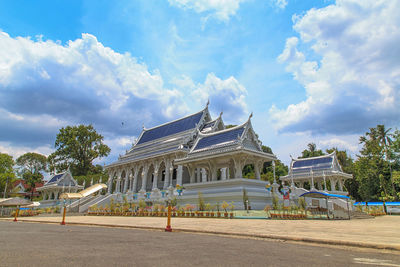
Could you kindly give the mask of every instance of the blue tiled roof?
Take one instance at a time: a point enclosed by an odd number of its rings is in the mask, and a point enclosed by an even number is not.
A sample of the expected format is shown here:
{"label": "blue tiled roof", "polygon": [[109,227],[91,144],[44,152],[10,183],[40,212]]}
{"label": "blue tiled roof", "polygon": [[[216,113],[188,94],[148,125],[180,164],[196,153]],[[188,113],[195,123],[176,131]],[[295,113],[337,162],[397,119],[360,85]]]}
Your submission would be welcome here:
{"label": "blue tiled roof", "polygon": [[240,128],[228,131],[224,131],[220,133],[209,135],[211,136],[206,136],[199,140],[199,141],[193,151],[213,146],[224,143],[235,141],[237,140],[238,136],[241,136],[244,130],[244,126]]}
{"label": "blue tiled roof", "polygon": [[333,157],[325,157],[321,158],[311,158],[306,160],[302,160],[296,161],[293,163],[293,169],[296,168],[312,167],[313,170],[319,167],[330,167],[332,163]]}
{"label": "blue tiled roof", "polygon": [[191,129],[195,128],[197,123],[199,123],[203,113],[203,111],[192,115],[170,123],[151,129],[143,131],[143,134],[137,144],[140,144],[154,140],[171,135]]}
{"label": "blue tiled roof", "polygon": [[62,174],[58,174],[53,176],[47,183],[48,184],[53,183],[60,179],[64,174],[63,172]]}

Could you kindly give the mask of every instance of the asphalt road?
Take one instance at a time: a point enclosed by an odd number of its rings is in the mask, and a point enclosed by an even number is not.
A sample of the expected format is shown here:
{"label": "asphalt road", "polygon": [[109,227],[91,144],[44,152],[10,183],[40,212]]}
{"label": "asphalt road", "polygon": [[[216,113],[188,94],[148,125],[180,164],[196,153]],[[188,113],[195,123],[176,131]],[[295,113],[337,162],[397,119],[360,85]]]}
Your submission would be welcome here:
{"label": "asphalt road", "polygon": [[182,233],[176,232],[168,233],[159,231],[83,226],[65,226],[48,224],[0,221],[0,266],[325,266],[400,266],[400,254],[382,253],[376,250],[353,249],[311,245],[307,244],[265,240],[237,238],[212,235]]}

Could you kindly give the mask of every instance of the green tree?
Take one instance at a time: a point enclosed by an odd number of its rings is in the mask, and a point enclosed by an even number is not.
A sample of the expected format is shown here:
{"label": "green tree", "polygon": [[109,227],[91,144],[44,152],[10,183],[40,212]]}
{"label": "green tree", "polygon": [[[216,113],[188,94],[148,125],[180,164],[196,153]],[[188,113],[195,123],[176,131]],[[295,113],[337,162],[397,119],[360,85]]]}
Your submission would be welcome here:
{"label": "green tree", "polygon": [[[269,181],[271,184],[273,181],[273,167],[272,162],[264,162],[261,177],[262,180]],[[288,166],[287,166],[278,159],[279,160],[275,160],[275,173],[277,182],[280,183],[279,177],[284,176],[288,174]],[[262,145],[262,148],[263,152],[273,154],[272,150],[269,146]]]}
{"label": "green tree", "polygon": [[44,155],[36,153],[28,152],[16,159],[16,164],[20,166],[21,168],[22,177],[29,186],[29,190],[31,193],[31,199],[33,198],[33,194],[37,183],[41,182],[43,178],[42,172],[47,170],[47,159]]}
{"label": "green tree", "polygon": [[354,166],[354,173],[359,184],[359,193],[363,200],[374,200],[385,199],[391,196],[395,196],[392,185],[390,172],[390,167],[389,163],[386,159],[386,149],[381,136],[380,130],[385,127],[378,127],[376,128],[371,128],[365,135],[360,137],[360,144],[364,144],[359,154]]}
{"label": "green tree", "polygon": [[18,165],[22,168],[22,172],[38,173],[42,171],[47,171],[47,157],[41,154],[32,152],[28,152],[17,158],[16,163]]}
{"label": "green tree", "polygon": [[393,193],[395,193],[395,189],[392,174],[391,158],[390,157],[391,153],[389,151],[389,146],[391,146],[393,142],[392,141],[391,137],[394,135],[390,133],[391,129],[392,128],[387,129],[386,130],[384,125],[377,125],[377,128],[376,128],[378,136],[378,139],[382,147],[384,148],[385,158],[388,163],[389,167],[390,175],[390,179]]}
{"label": "green tree", "polygon": [[15,176],[14,170],[13,167],[15,163],[14,162],[13,157],[5,153],[0,153],[0,192],[2,193],[2,197],[6,197],[6,192],[11,192],[12,188],[11,184],[13,183]]}
{"label": "green tree", "polygon": [[69,166],[73,175],[85,175],[96,170],[92,163],[95,159],[107,156],[110,152],[110,148],[103,143],[103,136],[97,133],[92,125],[80,125],[78,126],[69,126],[60,129],[60,131],[56,138],[55,145],[56,151],[49,156],[49,161],[53,168],[55,167],[58,171],[66,170]]}
{"label": "green tree", "polygon": [[314,143],[310,143],[306,146],[308,146],[308,149],[306,149],[302,152],[302,156],[298,158],[308,158],[312,157],[321,156],[325,154],[322,150],[318,150],[316,144]]}

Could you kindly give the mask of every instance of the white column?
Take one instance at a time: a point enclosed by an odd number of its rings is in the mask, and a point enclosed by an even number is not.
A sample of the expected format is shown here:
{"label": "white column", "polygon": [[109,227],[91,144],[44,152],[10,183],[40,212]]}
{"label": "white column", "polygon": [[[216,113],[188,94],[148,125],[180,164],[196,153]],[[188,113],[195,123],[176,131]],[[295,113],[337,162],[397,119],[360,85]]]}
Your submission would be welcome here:
{"label": "white column", "polygon": [[311,190],[315,189],[314,185],[314,181],[313,172],[314,171],[310,170],[311,180]]}
{"label": "white column", "polygon": [[125,169],[125,175],[124,182],[123,193],[126,193],[128,188],[128,181],[130,178],[130,176],[129,176],[127,171]]}
{"label": "white column", "polygon": [[276,176],[275,165],[275,161],[272,161],[273,173],[274,184],[276,184]]}
{"label": "white column", "polygon": [[255,173],[255,177],[258,181],[259,180],[261,179],[261,175],[260,171],[261,167],[260,164],[261,166],[260,162],[255,162],[254,165]]}
{"label": "white column", "polygon": [[173,187],[173,176],[174,168],[172,164],[172,162],[169,169],[170,176],[169,183],[169,187]]}
{"label": "white column", "polygon": [[336,179],[332,178],[329,178],[331,185],[331,191],[336,191]]}
{"label": "white column", "polygon": [[127,190],[130,192],[132,192],[133,186],[133,181],[134,179],[133,174],[131,169],[130,173],[129,177],[130,177],[129,189]]}
{"label": "white column", "polygon": [[108,185],[107,192],[109,194],[113,193],[112,192],[112,183],[113,179],[111,178],[113,178],[111,174],[109,176],[107,187]]}
{"label": "white column", "polygon": [[170,176],[170,161],[168,160],[166,161],[165,162],[165,177],[164,184],[163,188],[164,190],[168,188]]}
{"label": "white column", "polygon": [[132,187],[132,192],[136,193],[137,189],[138,178],[139,176],[139,171],[140,167],[138,166],[137,166],[134,171],[134,175]]}
{"label": "white column", "polygon": [[141,191],[146,191],[147,177],[149,166],[147,165],[146,164],[143,168],[142,176],[142,180]]}
{"label": "white column", "polygon": [[153,177],[154,175],[152,188],[153,190],[157,188],[158,180],[158,170],[154,170]]}
{"label": "white column", "polygon": [[183,168],[182,165],[178,165],[177,172],[177,184],[182,185]]}
{"label": "white column", "polygon": [[196,181],[197,183],[201,182],[201,172],[200,168],[196,168],[196,177],[197,175]]}
{"label": "white column", "polygon": [[196,177],[196,172],[195,174],[196,169],[194,165],[188,165],[187,167],[189,174],[190,179],[190,183],[195,183]]}
{"label": "white column", "polygon": [[202,181],[200,182],[207,182],[207,174],[205,169],[203,168],[201,168],[201,177]]}
{"label": "white column", "polygon": [[121,177],[119,177],[117,178],[116,189],[116,193],[120,193],[121,189],[120,191],[121,187]]}
{"label": "white column", "polygon": [[242,178],[243,174],[242,176],[242,171],[243,167],[242,160],[241,160],[238,158],[233,158],[234,164],[235,174],[235,178]]}
{"label": "white column", "polygon": [[324,171],[323,173],[323,177],[324,187],[324,191],[327,191],[326,178]]}
{"label": "white column", "polygon": [[339,186],[339,190],[343,192],[343,183],[342,179],[338,179]]}
{"label": "white column", "polygon": [[221,180],[226,180],[227,178],[227,168],[225,167],[226,168],[222,168],[220,169],[221,173]]}

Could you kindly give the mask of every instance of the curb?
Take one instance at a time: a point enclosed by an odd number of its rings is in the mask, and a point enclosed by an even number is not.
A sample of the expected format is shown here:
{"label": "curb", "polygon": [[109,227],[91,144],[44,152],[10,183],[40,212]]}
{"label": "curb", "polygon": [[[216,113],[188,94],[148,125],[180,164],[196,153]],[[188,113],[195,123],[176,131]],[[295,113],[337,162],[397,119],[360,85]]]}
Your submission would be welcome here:
{"label": "curb", "polygon": [[[303,237],[295,237],[275,235],[265,234],[256,234],[236,233],[232,233],[217,231],[200,230],[179,228],[173,228],[173,232],[195,233],[202,234],[210,234],[227,236],[231,236],[253,238],[259,238],[277,240],[285,241],[304,242],[318,244],[353,247],[385,250],[400,251],[400,246],[383,244],[375,243],[355,242],[351,241],[343,241],[323,239]],[[139,226],[125,225],[118,225],[95,223],[87,223],[71,222],[67,222],[66,225],[94,226],[102,227],[117,228],[126,228],[133,229],[152,230],[163,231],[166,229],[163,227]],[[23,222],[34,223],[57,224],[61,224],[58,222],[46,221],[34,220],[36,221],[29,220],[25,220],[21,219],[17,221]],[[7,219],[1,218],[0,221],[12,221],[12,219]]]}

